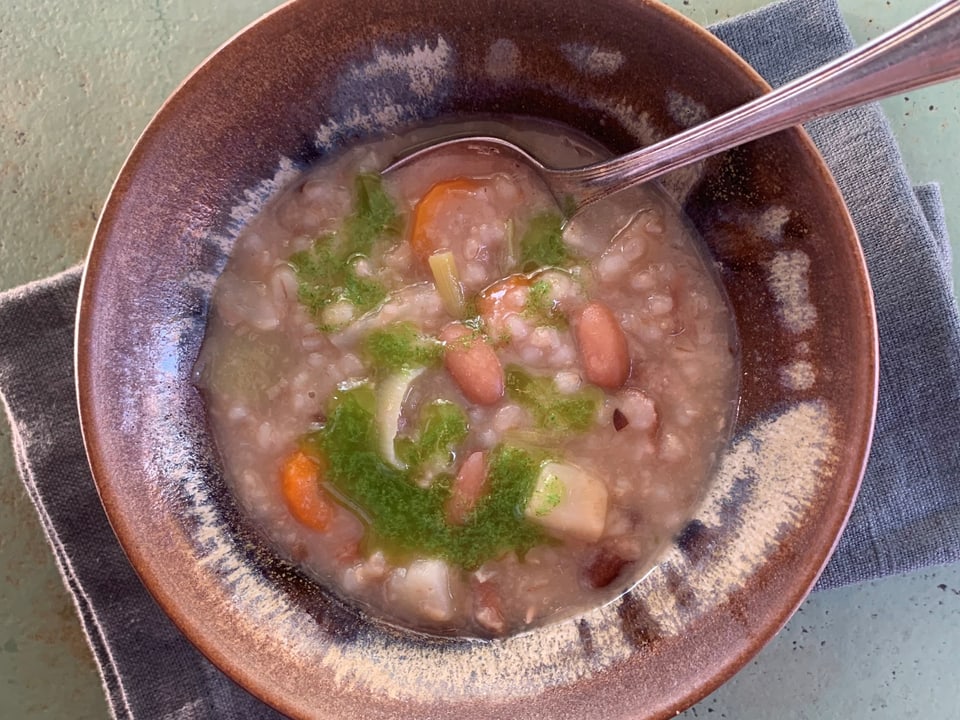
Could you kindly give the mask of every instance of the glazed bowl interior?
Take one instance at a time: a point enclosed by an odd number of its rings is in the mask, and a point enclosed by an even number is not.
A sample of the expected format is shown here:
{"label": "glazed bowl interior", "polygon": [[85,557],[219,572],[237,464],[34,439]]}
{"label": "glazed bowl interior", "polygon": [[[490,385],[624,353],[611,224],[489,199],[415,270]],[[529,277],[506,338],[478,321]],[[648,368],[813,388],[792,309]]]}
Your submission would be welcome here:
{"label": "glazed bowl interior", "polygon": [[484,642],[429,637],[390,628],[364,615],[273,556],[244,522],[230,496],[192,373],[206,325],[212,289],[239,231],[287,179],[351,144],[431,121],[477,115],[524,115],[565,123],[617,153],[647,144],[763,93],[763,81],[729,50],[681,16],[647,0],[554,3],[543,0],[480,0],[451,8],[438,0],[375,3],[301,0],[282,6],[233,40],[197,70],[162,108],[129,157],[102,215],[84,277],[77,337],[77,374],[82,427],[97,486],[120,541],[149,590],[188,637],[239,684],[291,716],[326,718],[434,717],[667,717],[695,701],[733,674],[780,628],[812,586],[837,540],[856,494],[868,450],[876,397],[876,332],[869,286],[856,235],[830,174],[802,131],[783,132],[669,176],[663,181],[704,237],[735,311],[742,353],[740,409],[734,434],[704,503],[655,567],[632,591],[605,607],[512,638]]}

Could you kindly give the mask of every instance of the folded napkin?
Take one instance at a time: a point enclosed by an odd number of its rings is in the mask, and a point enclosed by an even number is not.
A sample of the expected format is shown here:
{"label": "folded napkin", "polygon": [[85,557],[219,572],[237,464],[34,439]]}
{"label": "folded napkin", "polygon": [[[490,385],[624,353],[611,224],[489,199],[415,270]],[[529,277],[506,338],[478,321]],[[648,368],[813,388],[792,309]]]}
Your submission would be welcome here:
{"label": "folded napkin", "polygon": [[[868,261],[876,298],[881,340],[881,393],[876,435],[863,488],[847,530],[818,587],[831,587],[960,559],[960,383],[960,322],[950,280],[950,250],[937,187],[911,188],[887,122],[877,107],[867,106],[809,124],[808,129],[827,160],[853,214]],[[208,719],[281,717],[231,682],[199,654],[160,611],[133,572],[107,523],[88,469],[78,425],[72,358],[74,319],[81,270],[76,269],[0,295],[0,390],[9,416],[19,471],[38,513],[97,660],[114,718]],[[833,0],[788,0],[716,26],[713,31],[764,75],[776,86],[846,51],[854,45]]]}

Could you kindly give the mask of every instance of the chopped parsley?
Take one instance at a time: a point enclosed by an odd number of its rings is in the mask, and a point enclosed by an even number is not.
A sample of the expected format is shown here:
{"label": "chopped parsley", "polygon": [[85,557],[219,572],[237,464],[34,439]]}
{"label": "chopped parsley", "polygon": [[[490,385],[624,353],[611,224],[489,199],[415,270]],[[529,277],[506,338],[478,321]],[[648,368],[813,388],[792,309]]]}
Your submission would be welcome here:
{"label": "chopped parsley", "polygon": [[382,328],[374,330],[362,341],[363,352],[376,369],[388,372],[420,367],[428,367],[439,363],[442,358],[443,346],[439,341],[432,337],[421,335],[414,324],[409,322],[397,322]]}
{"label": "chopped parsley", "polygon": [[[374,386],[365,384],[341,392],[332,399],[324,428],[307,437],[306,447],[326,458],[328,466],[327,479],[341,499],[352,507],[368,526],[368,542],[393,556],[423,555],[442,558],[455,565],[472,570],[486,561],[512,551],[522,554],[547,539],[541,530],[524,518],[523,511],[535,485],[542,461],[526,450],[502,445],[492,451],[489,462],[488,491],[459,527],[446,523],[444,507],[450,495],[450,476],[440,476],[427,489],[416,485],[414,469],[402,470],[386,462],[377,451]],[[428,455],[461,434],[448,409],[439,409],[435,418],[435,429],[430,428],[430,418],[423,424],[419,437],[419,453]]]}
{"label": "chopped parsley", "polygon": [[552,287],[547,280],[541,279],[536,281],[530,286],[525,303],[523,314],[538,325],[554,327],[563,329],[567,327],[567,321],[551,296]]}
{"label": "chopped parsley", "polygon": [[426,406],[421,413],[419,434],[416,438],[398,438],[396,444],[398,457],[411,469],[419,469],[429,464],[435,464],[445,468],[450,464],[455,446],[464,440],[468,431],[468,422],[465,414],[459,406],[449,401],[437,400]]}
{"label": "chopped parsley", "polygon": [[399,234],[401,227],[401,218],[397,215],[393,202],[383,189],[379,176],[374,174],[359,174],[355,181],[353,211],[345,220],[340,232],[327,234],[317,238],[311,248],[294,254],[289,261],[298,275],[298,299],[311,313],[322,329],[336,329],[323,319],[324,312],[332,303],[345,302],[361,313],[372,309],[382,303],[386,296],[386,289],[375,279],[358,275],[357,261],[369,256],[374,245],[381,238]]}
{"label": "chopped parsley", "polygon": [[602,398],[602,393],[599,389],[592,387],[583,388],[573,393],[565,394],[558,391],[551,377],[533,376],[513,365],[506,369],[506,391],[510,398],[530,411],[536,423],[541,429],[558,433],[583,432],[590,428],[595,422]]}
{"label": "chopped parsley", "polygon": [[529,272],[546,267],[566,267],[572,263],[573,258],[563,239],[563,219],[561,215],[551,212],[542,212],[532,217],[520,241],[520,269],[524,272]]}
{"label": "chopped parsley", "polygon": [[356,177],[354,192],[354,209],[344,222],[343,232],[353,253],[368,255],[376,241],[384,235],[399,235],[402,231],[402,219],[397,214],[393,201],[383,189],[380,175],[375,173],[361,173]]}

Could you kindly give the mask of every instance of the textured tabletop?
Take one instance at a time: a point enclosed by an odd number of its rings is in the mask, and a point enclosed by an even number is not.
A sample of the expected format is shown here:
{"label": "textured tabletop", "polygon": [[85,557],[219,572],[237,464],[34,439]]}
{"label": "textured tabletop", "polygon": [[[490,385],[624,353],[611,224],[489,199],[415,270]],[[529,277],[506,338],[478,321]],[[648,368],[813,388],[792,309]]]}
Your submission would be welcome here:
{"label": "textured tabletop", "polygon": [[[155,110],[194,66],[238,30],[278,3],[274,0],[155,0],[151,2],[56,0],[8,0],[0,6],[0,291],[68,267],[82,260],[107,192],[126,155]],[[779,635],[729,683],[681,716],[743,719],[862,718],[960,718],[960,565],[813,595]],[[0,418],[0,664],[0,718],[46,718],[56,720],[108,717],[96,670],[30,504],[16,475],[7,424]],[[960,82],[883,101],[914,182],[941,182],[955,258],[960,254]],[[866,41],[924,8],[928,0],[839,0],[857,41]],[[765,4],[762,0],[668,0],[668,4],[704,25]],[[960,270],[955,262],[954,283],[960,286]]]}

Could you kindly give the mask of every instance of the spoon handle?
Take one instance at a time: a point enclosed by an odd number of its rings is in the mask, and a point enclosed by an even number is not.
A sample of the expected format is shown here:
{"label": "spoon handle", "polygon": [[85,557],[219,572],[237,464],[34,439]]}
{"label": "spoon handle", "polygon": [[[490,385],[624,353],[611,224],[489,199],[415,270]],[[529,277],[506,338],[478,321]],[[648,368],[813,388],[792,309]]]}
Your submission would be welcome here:
{"label": "spoon handle", "polygon": [[825,65],[744,105],[662,141],[623,156],[582,168],[556,172],[555,179],[573,194],[575,205],[581,207],[612,193],[728,149],[820,116],[904,91],[947,80],[960,76],[960,0],[943,0],[931,8],[889,32]]}

